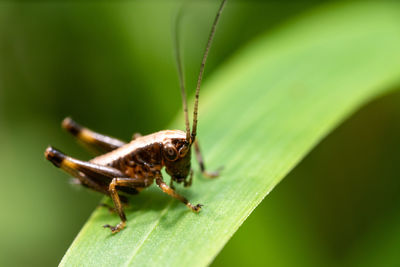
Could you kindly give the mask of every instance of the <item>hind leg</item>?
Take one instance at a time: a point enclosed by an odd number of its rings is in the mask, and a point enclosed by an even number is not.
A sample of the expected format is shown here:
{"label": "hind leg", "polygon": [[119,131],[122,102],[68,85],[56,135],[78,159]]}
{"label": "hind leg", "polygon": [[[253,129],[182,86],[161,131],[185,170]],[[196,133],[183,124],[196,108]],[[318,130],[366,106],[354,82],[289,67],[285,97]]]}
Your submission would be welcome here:
{"label": "hind leg", "polygon": [[[114,233],[118,232],[124,228],[126,223],[126,218],[121,201],[121,196],[118,195],[117,186],[122,190],[125,187],[132,188],[143,187],[147,187],[152,181],[146,179],[134,178],[129,178],[119,170],[111,167],[99,165],[94,163],[81,161],[67,156],[61,152],[51,147],[48,147],[45,152],[45,157],[57,167],[62,169],[68,173],[79,179],[80,182],[86,186],[94,190],[111,196],[114,203],[115,209],[120,217],[121,221],[117,226],[113,227],[109,225],[105,225]],[[117,177],[123,177],[121,178],[115,178]]]}
{"label": "hind leg", "polygon": [[89,176],[83,171],[76,167],[71,164],[71,158],[65,155],[61,152],[51,147],[48,147],[45,152],[45,156],[47,160],[51,161],[55,166],[62,169],[69,174],[78,179],[78,182],[84,186],[94,190],[101,193],[108,195],[108,189],[101,185],[101,184],[97,177]]}
{"label": "hind leg", "polygon": [[96,149],[100,149],[107,152],[111,151],[126,144],[126,143],[118,139],[103,135],[95,132],[87,128],[80,125],[74,121],[70,117],[66,117],[62,123],[62,127],[72,134],[79,140],[88,145]]}

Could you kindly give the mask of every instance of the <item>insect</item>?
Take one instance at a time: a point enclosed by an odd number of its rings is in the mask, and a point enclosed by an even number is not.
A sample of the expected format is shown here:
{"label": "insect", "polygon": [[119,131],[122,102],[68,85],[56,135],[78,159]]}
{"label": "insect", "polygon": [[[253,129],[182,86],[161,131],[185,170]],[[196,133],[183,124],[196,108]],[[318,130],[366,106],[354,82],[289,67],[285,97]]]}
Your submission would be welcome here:
{"label": "insect", "polygon": [[[194,144],[195,154],[201,171],[204,176],[211,178],[218,177],[218,171],[214,172],[206,171],[196,136],[197,132],[199,92],[205,65],[218,22],[227,0],[223,0],[219,8],[212,26],[201,64],[196,88],[192,128],[190,128],[185,90],[179,53],[177,48],[177,63],[185,120],[186,132],[179,130],[166,130],[143,136],[135,134],[131,142],[127,143],[92,131],[78,124],[70,118],[63,119],[62,127],[84,143],[105,150],[105,154],[100,155],[88,161],[81,161],[68,156],[50,146],[45,151],[45,157],[57,167],[75,177],[76,182],[91,189],[111,197],[116,210],[121,220],[116,226],[104,225],[105,228],[109,228],[113,234],[122,230],[126,225],[126,216],[123,210],[123,203],[128,203],[125,194],[136,194],[153,184],[155,179],[156,184],[163,192],[180,201],[194,212],[199,212],[202,206],[201,204],[193,204],[175,191],[173,183],[182,183],[186,188],[192,184],[193,172],[191,168],[191,148]],[[171,179],[169,186],[164,181],[161,170],[164,166]]]}

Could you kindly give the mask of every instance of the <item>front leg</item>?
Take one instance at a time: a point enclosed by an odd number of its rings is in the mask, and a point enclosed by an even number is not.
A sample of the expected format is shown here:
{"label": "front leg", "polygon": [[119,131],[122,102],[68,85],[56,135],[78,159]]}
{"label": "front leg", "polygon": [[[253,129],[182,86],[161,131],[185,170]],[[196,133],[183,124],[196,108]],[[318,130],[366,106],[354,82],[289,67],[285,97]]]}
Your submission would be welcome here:
{"label": "front leg", "polygon": [[178,194],[175,190],[170,187],[164,182],[162,177],[161,174],[158,174],[156,178],[156,183],[160,188],[163,192],[180,201],[183,203],[194,212],[198,212],[201,210],[202,204],[193,205],[184,197]]}
{"label": "front leg", "polygon": [[201,171],[204,176],[208,178],[215,178],[219,176],[219,174],[220,170],[214,171],[208,171],[206,170],[202,154],[197,140],[195,140],[194,145],[196,158],[199,164],[200,168]]}
{"label": "front leg", "polygon": [[190,187],[192,185],[193,177],[193,171],[191,168],[190,172],[190,176],[188,180],[185,179],[184,183],[184,187]]}

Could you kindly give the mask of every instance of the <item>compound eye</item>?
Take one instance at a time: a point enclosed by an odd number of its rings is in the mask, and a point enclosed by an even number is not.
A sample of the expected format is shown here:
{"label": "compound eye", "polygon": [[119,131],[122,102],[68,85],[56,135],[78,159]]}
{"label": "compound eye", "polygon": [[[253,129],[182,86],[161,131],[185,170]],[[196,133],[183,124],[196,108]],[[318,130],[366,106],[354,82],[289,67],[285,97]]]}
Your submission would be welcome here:
{"label": "compound eye", "polygon": [[164,154],[168,160],[173,161],[177,159],[178,157],[178,153],[175,147],[172,144],[168,144],[164,146]]}

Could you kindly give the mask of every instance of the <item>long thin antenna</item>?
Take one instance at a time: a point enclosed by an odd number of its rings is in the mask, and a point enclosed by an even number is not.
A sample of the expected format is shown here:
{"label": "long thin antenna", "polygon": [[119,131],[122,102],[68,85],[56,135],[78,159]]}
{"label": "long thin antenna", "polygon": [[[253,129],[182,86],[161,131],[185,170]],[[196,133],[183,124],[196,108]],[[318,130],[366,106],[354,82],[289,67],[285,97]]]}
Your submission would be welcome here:
{"label": "long thin antenna", "polygon": [[203,57],[200,68],[197,84],[196,88],[195,101],[193,115],[193,122],[190,143],[193,143],[195,140],[197,132],[197,125],[198,109],[199,93],[205,65],[212,42],[220,16],[225,5],[227,0],[223,0],[220,6],[212,26],[205,51]]}
{"label": "long thin antenna", "polygon": [[188,109],[186,93],[185,88],[185,82],[182,67],[182,61],[180,52],[180,48],[179,27],[181,24],[182,13],[183,8],[180,8],[177,15],[176,15],[174,31],[174,38],[175,36],[174,45],[177,68],[179,79],[181,91],[182,101],[184,111],[186,130],[186,141],[187,139],[190,143],[190,126],[189,122]]}

